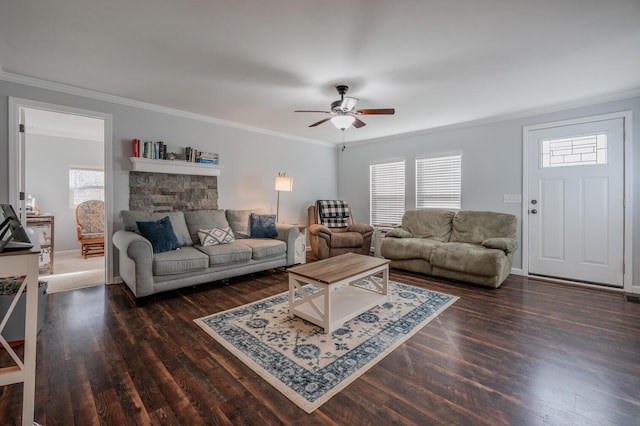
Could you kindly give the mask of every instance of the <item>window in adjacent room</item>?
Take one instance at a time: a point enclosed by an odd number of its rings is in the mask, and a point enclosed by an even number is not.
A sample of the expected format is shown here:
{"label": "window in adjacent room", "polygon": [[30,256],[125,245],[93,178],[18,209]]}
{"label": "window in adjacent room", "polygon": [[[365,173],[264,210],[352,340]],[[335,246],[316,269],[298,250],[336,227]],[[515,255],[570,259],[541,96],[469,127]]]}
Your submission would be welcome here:
{"label": "window in adjacent room", "polygon": [[396,161],[372,164],[370,166],[370,224],[374,225],[389,224],[400,224],[403,215],[405,211],[405,160]]}
{"label": "window in adjacent room", "polygon": [[86,167],[70,166],[69,171],[69,193],[70,207],[74,208],[81,202],[95,199],[104,201],[104,171],[101,169]]}
{"label": "window in adjacent room", "polygon": [[416,208],[444,208],[461,209],[461,153],[448,154],[418,158],[416,160]]}

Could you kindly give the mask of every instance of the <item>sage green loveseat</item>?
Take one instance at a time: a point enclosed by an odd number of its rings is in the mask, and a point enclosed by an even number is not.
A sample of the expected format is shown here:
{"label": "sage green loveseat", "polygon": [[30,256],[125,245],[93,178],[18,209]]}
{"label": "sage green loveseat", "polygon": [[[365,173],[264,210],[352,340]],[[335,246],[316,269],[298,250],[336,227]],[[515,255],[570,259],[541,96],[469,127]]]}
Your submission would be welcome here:
{"label": "sage green loveseat", "polygon": [[405,211],[401,226],[388,232],[381,245],[381,255],[390,260],[390,266],[428,275],[453,279],[495,288],[499,287],[509,274],[511,269],[513,254],[517,248],[516,231],[517,217],[509,214],[481,211],[460,211],[434,208]]}

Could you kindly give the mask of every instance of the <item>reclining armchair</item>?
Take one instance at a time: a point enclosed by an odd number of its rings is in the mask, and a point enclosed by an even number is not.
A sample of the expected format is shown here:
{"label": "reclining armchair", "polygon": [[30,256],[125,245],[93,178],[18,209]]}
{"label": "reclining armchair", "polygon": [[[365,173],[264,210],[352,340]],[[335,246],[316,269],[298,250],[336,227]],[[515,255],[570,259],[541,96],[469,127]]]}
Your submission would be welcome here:
{"label": "reclining armchair", "polygon": [[355,222],[351,209],[346,202],[337,200],[319,200],[313,205],[309,206],[308,211],[310,244],[314,255],[319,259],[323,259],[347,253],[357,253],[365,255],[369,255],[374,228],[367,224],[359,224]]}

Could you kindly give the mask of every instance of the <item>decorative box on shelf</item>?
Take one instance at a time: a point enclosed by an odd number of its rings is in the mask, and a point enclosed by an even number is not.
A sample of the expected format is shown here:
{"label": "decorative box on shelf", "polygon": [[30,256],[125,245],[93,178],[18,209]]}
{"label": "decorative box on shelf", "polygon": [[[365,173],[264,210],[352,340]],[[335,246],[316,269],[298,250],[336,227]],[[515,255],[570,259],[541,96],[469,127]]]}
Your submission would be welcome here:
{"label": "decorative box on shelf", "polygon": [[139,157],[130,157],[129,159],[131,164],[130,171],[148,172],[155,173],[181,174],[190,175],[219,176],[221,173],[222,166],[213,164],[189,162],[182,160],[168,160],[150,159]]}

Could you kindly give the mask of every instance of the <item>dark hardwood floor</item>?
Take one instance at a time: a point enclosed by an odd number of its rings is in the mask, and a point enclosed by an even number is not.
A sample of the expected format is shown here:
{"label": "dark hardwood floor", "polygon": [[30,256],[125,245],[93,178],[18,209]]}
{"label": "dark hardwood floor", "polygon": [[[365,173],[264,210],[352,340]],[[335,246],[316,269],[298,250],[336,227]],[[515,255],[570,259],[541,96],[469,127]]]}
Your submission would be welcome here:
{"label": "dark hardwood floor", "polygon": [[[133,425],[166,424],[179,425],[334,424],[339,425],[372,424],[573,425],[639,425],[640,413],[640,304],[625,301],[621,294],[537,281],[513,275],[496,290],[415,275],[392,269],[391,279],[458,296],[459,300],[423,329],[313,413],[306,414],[201,330],[193,319],[287,291],[287,274],[280,270],[232,279],[229,285],[214,283],[152,297],[144,307],[136,307],[124,285],[101,286],[48,295],[47,315],[38,342],[35,420],[43,425]],[[0,388],[0,425],[20,424],[22,384]],[[9,362],[5,350],[0,350],[0,366]]]}

